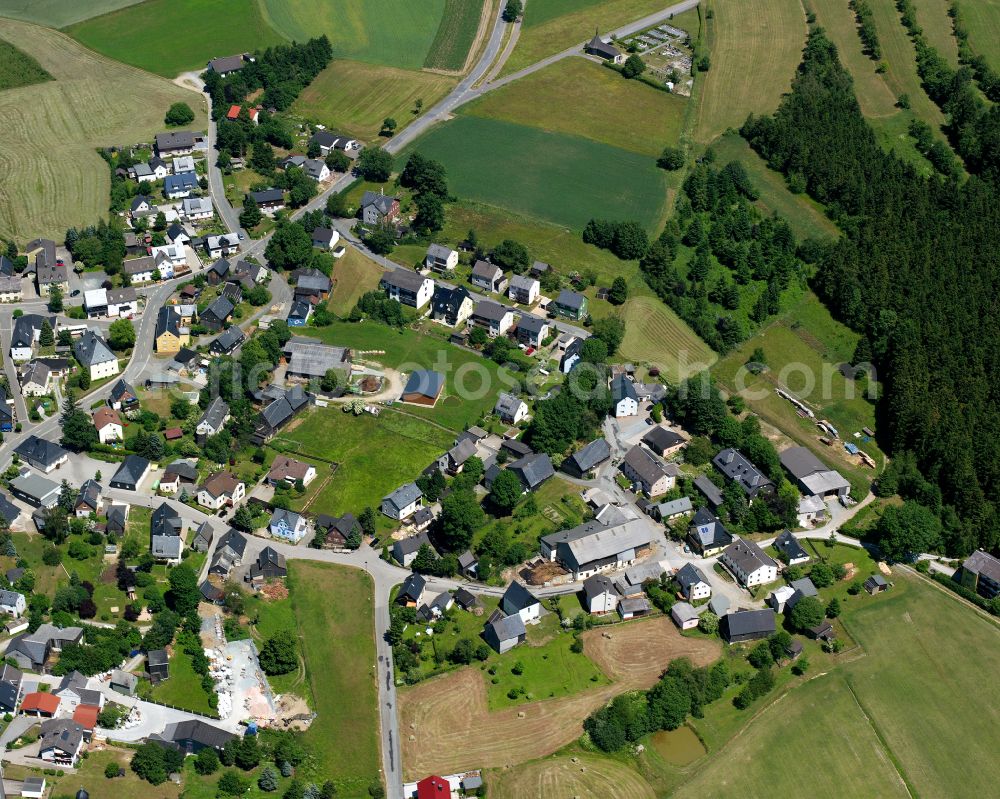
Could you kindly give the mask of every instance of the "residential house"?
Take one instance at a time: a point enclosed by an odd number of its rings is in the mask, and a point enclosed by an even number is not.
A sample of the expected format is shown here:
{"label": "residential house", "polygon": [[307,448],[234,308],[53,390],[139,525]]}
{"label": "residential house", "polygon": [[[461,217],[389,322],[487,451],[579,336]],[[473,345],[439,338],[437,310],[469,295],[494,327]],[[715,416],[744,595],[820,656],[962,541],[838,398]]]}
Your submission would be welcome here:
{"label": "residential house", "polygon": [[356,140],[348,136],[326,130],[317,130],[310,139],[310,143],[314,142],[318,144],[323,156],[328,155],[330,151],[335,149],[346,152],[356,150],[360,148],[360,143]]}
{"label": "residential house", "polygon": [[664,523],[668,522],[681,517],[690,515],[693,511],[693,506],[690,497],[683,497],[679,499],[657,504],[652,506],[649,511],[650,515]]}
{"label": "residential house", "polygon": [[620,594],[612,580],[604,574],[595,574],[585,580],[583,586],[583,604],[588,613],[601,615],[612,612],[616,609],[620,598]]}
{"label": "residential house", "polygon": [[[183,199],[181,213],[184,218],[190,221],[195,221],[211,219],[214,215],[214,206],[211,197],[197,197]],[[184,245],[176,240],[172,243],[177,246],[182,246]]]}
{"label": "residential house", "polygon": [[510,463],[507,468],[518,476],[526,492],[536,490],[547,480],[553,476],[555,472],[548,454],[542,453],[532,453]]}
{"label": "residential house", "polygon": [[786,587],[791,588],[792,594],[785,599],[785,609],[790,612],[803,598],[810,597],[818,597],[818,590],[809,577],[804,577],[793,581]]}
{"label": "residential house", "polygon": [[123,411],[131,410],[139,405],[138,395],[135,390],[123,379],[119,379],[112,387],[108,401],[109,405],[116,410]]}
{"label": "residential house", "polygon": [[424,262],[425,267],[439,273],[448,273],[453,271],[457,266],[459,257],[458,252],[442,245],[434,243],[429,245]]}
{"label": "residential house", "polygon": [[124,437],[124,431],[122,423],[117,411],[107,406],[101,406],[93,415],[93,420],[95,428],[97,429],[99,441],[103,444],[109,444],[113,442],[122,441]]}
{"label": "residential house", "polygon": [[81,485],[73,511],[76,518],[86,518],[92,515],[99,515],[104,508],[103,497],[103,488],[96,480],[88,479]]}
{"label": "residential house", "polygon": [[245,483],[230,472],[220,472],[211,476],[202,484],[197,495],[197,500],[200,505],[216,510],[225,507],[232,507],[243,499],[245,492]]}
{"label": "residential house", "polygon": [[318,227],[313,230],[312,235],[312,247],[324,250],[331,250],[336,246],[340,239],[340,235],[338,231],[332,228]]}
{"label": "residential house", "polygon": [[484,328],[492,339],[506,334],[513,324],[513,313],[511,309],[490,300],[482,300],[474,308],[471,319],[472,324]]}
{"label": "residential house", "polygon": [[109,687],[116,692],[128,696],[134,696],[138,683],[138,677],[132,673],[124,671],[120,669],[114,669],[111,673]]}
{"label": "residential house", "polygon": [[774,549],[778,552],[784,562],[791,566],[807,563],[810,559],[808,552],[804,549],[798,539],[788,529],[777,536],[773,544]]}
{"label": "residential house", "polygon": [[255,562],[251,566],[245,578],[248,583],[256,590],[270,581],[286,578],[287,574],[286,558],[268,545],[259,554]]}
{"label": "residential house", "polygon": [[495,293],[502,293],[506,286],[507,282],[502,269],[498,266],[483,260],[477,260],[473,267],[470,280],[473,285],[485,291]]}
{"label": "residential house", "polygon": [[622,372],[611,381],[611,392],[615,418],[637,415],[638,411],[638,397],[633,382]]}
{"label": "residential house", "polygon": [[985,598],[991,600],[1000,594],[1000,560],[981,549],[976,549],[963,563],[956,576],[960,584],[973,591]]}
{"label": "residential house", "polygon": [[119,489],[136,491],[150,470],[151,465],[150,461],[137,455],[128,455],[116,471],[109,483],[110,487]]}
{"label": "residential house", "polygon": [[13,321],[12,336],[10,354],[13,361],[27,361],[32,357],[34,345],[39,341],[43,326],[46,321],[54,331],[57,325],[56,317],[44,317],[37,314],[25,314]]}
{"label": "residential house", "polygon": [[387,294],[389,298],[402,304],[419,309],[429,302],[434,292],[434,281],[419,274],[402,268],[398,268],[385,273],[380,280],[380,286]]}
{"label": "residential house", "polygon": [[649,547],[655,538],[648,522],[635,518],[629,518],[620,510],[615,507],[615,512],[605,516],[604,520],[594,519],[576,527],[543,536],[540,543],[540,551],[543,558],[558,562],[571,572],[574,580],[582,580],[596,573],[618,570],[630,566],[638,560],[640,551]]}
{"label": "residential house", "polygon": [[[165,179],[172,171],[165,160],[157,156],[153,156],[147,163],[155,179],[160,180]],[[189,158],[192,164],[190,172],[194,170],[193,159]]]}
{"label": "residential house", "polygon": [[14,430],[15,412],[12,399],[8,398],[6,389],[0,385],[0,432],[10,432]]}
{"label": "residential house", "polygon": [[295,281],[295,299],[308,299],[312,298],[321,299],[327,297],[332,287],[330,278],[317,269],[313,268],[295,270],[292,276]]}
{"label": "residential house", "polygon": [[793,478],[800,491],[807,496],[827,497],[834,496],[840,497],[848,495],[851,487],[849,481],[838,472],[827,467],[807,447],[797,446],[785,449],[779,455],[780,462]]}
{"label": "residential house", "polygon": [[208,552],[214,539],[214,531],[211,525],[208,521],[204,521],[198,527],[190,547],[195,551],[200,552]]}
{"label": "residential house", "polygon": [[58,263],[48,264],[40,264],[36,262],[36,279],[39,296],[48,298],[53,288],[58,288],[65,295],[68,291],[68,268]]}
{"label": "residential house", "polygon": [[179,722],[168,723],[162,733],[152,735],[147,739],[179,750],[186,755],[196,754],[203,749],[209,748],[221,751],[229,741],[236,737],[233,733],[223,729],[209,724],[199,719],[190,719]]}
{"label": "residential house", "polygon": [[580,449],[564,460],[562,464],[562,469],[574,477],[583,478],[603,463],[609,460],[611,456],[611,449],[607,440],[602,437],[591,442]]}
{"label": "residential house", "polygon": [[164,648],[147,651],[146,662],[146,668],[151,681],[155,684],[165,679],[169,678],[169,660],[167,652]]}
{"label": "residential house", "polygon": [[171,172],[174,174],[178,174],[188,172],[194,172],[196,168],[193,156],[187,155],[189,156],[180,156],[172,159],[171,168]]}
{"label": "residential house", "polygon": [[348,348],[327,345],[313,339],[301,337],[293,337],[285,344],[284,353],[287,362],[286,373],[286,380],[302,380],[306,381],[323,378],[328,371],[332,369],[338,372],[344,380],[350,377],[352,366],[352,351]]}
{"label": "residential house", "polygon": [[425,545],[433,548],[426,532],[422,531],[414,535],[395,541],[392,547],[391,551],[393,558],[405,568],[409,568],[418,555],[420,549]]}
{"label": "residential house", "polygon": [[805,527],[810,525],[825,518],[827,514],[827,510],[826,503],[822,496],[801,496],[797,506],[797,523],[799,527]]}
{"label": "residential house", "polygon": [[501,654],[511,649],[526,640],[526,628],[519,614],[504,616],[501,611],[497,610],[490,617],[485,626],[483,633],[484,640],[496,651]]}
{"label": "residential house", "polygon": [[545,320],[529,314],[524,314],[519,318],[515,330],[515,334],[519,343],[536,349],[541,347],[549,333],[549,324]]}
{"label": "residential house", "polygon": [[224,296],[219,296],[209,305],[201,315],[200,321],[203,326],[213,331],[220,331],[229,319],[235,309],[235,305],[231,300]]}
{"label": "residential house", "polygon": [[494,407],[494,414],[498,416],[501,420],[509,424],[518,424],[527,417],[529,408],[526,403],[515,395],[504,392],[499,395],[496,403]]}
{"label": "residential house", "polygon": [[620,463],[619,468],[623,475],[649,497],[659,496],[671,490],[674,486],[679,475],[679,469],[672,463],[665,463],[644,448],[639,445],[634,445]]}
{"label": "residential house", "polygon": [[188,172],[175,175],[170,175],[165,178],[163,188],[165,196],[169,199],[179,199],[189,197],[191,193],[199,188],[198,175],[194,172]]}
{"label": "residential house", "polygon": [[154,332],[154,347],[157,352],[163,354],[178,353],[182,347],[190,343],[190,329],[181,325],[181,318],[174,307],[164,306],[159,309]]}
{"label": "residential house", "polygon": [[775,485],[763,472],[738,451],[730,447],[719,452],[713,460],[713,464],[729,480],[737,483],[751,501],[761,494],[773,494],[775,490]]}
{"label": "residential house", "polygon": [[435,286],[432,297],[431,315],[433,319],[452,327],[458,327],[470,317],[474,308],[474,303],[467,289],[462,286],[451,288],[439,284]]}
{"label": "residential house", "polygon": [[668,458],[679,452],[686,442],[685,438],[676,432],[661,425],[655,425],[643,436],[642,441],[651,450],[661,457]]}
{"label": "residential house", "polygon": [[593,55],[615,64],[623,64],[626,59],[625,54],[614,45],[606,42],[600,38],[599,34],[595,31],[594,37],[590,41],[584,48],[586,53]]}
{"label": "residential house", "polygon": [[550,310],[555,313],[573,320],[582,320],[587,314],[588,307],[587,298],[582,294],[567,289],[563,289],[551,305]]}
{"label": "residential house", "polygon": [[175,131],[171,132],[159,133],[155,136],[155,147],[161,157],[184,155],[192,153],[196,145],[196,135],[190,131]]}
{"label": "residential house", "polygon": [[206,579],[199,584],[199,591],[204,601],[213,604],[221,604],[224,602],[225,594],[222,590]]}
{"label": "residential house", "polygon": [[[123,273],[127,276],[132,284],[139,284],[151,282],[153,279],[153,275],[159,271],[159,266],[155,257],[151,255],[147,255],[136,258],[128,259],[123,262],[122,269]],[[161,258],[161,261],[166,260]]]}
{"label": "residential house", "polygon": [[688,563],[678,570],[674,578],[684,596],[691,602],[710,599],[712,592],[711,585],[703,571],[693,564]]}
{"label": "residential house", "polygon": [[15,453],[30,466],[46,474],[61,466],[68,461],[69,452],[59,445],[32,434],[15,448]]}
{"label": "residential house", "polygon": [[471,579],[475,579],[478,572],[478,558],[473,554],[471,550],[467,550],[458,556],[458,564],[460,573]]}
{"label": "residential house", "polygon": [[39,743],[39,757],[43,762],[66,766],[75,766],[77,762],[84,745],[85,731],[81,725],[70,719],[53,718],[43,721],[40,728]]}
{"label": "residential house", "polygon": [[154,183],[158,179],[153,170],[147,162],[141,162],[133,165],[128,171],[131,177],[139,183]]}
{"label": "residential house", "polygon": [[735,643],[762,639],[771,636],[776,630],[776,615],[772,609],[763,609],[759,610],[744,610],[727,614],[720,619],[720,635],[729,643]]}
{"label": "residential house", "polygon": [[238,326],[234,325],[220,332],[218,337],[211,342],[209,349],[212,354],[219,355],[230,355],[245,341],[246,337],[242,330]]}
{"label": "residential house", "polygon": [[318,159],[307,159],[304,163],[302,169],[306,175],[317,182],[321,182],[329,177],[331,173],[324,160]]}
{"label": "residential house", "polygon": [[280,454],[275,457],[267,476],[267,481],[273,485],[282,485],[293,486],[300,481],[304,486],[308,486],[315,478],[317,473],[315,468],[310,464]]}
{"label": "residential house", "polygon": [[219,576],[225,579],[234,567],[240,565],[246,548],[247,540],[245,536],[234,529],[230,528],[219,540],[214,551],[209,573]]}
{"label": "residential house", "polygon": [[720,562],[726,566],[733,574],[741,585],[748,588],[769,583],[777,579],[777,565],[755,542],[737,537],[729,546],[724,549],[720,557]]}
{"label": "residential house", "polygon": [[434,406],[438,399],[444,386],[444,376],[437,372],[428,370],[413,370],[404,388],[400,400],[405,403]]}
{"label": "residential house", "polygon": [[132,220],[136,220],[156,215],[157,213],[157,207],[153,198],[142,195],[137,195],[131,199],[129,207],[129,215]]}
{"label": "residential house", "polygon": [[103,379],[119,373],[119,361],[105,340],[93,331],[88,331],[74,343],[74,354],[81,367],[88,370],[92,381]]}
{"label": "residential house", "polygon": [[381,512],[392,519],[403,521],[415,512],[421,506],[422,492],[416,483],[407,483],[383,498],[381,502]]}
{"label": "residential house", "polygon": [[249,196],[256,202],[261,212],[273,217],[276,212],[285,208],[284,194],[282,190],[277,188],[270,188],[268,189],[250,192]]}
{"label": "residential house", "polygon": [[460,473],[466,461],[477,453],[475,442],[471,438],[460,437],[452,448],[439,459],[439,466],[442,471],[446,471],[453,475]]}
{"label": "residential house", "polygon": [[226,77],[235,72],[243,69],[246,64],[255,60],[250,54],[244,54],[212,59],[207,64],[208,70],[216,73],[221,77]]}
{"label": "residential house", "polygon": [[239,241],[237,233],[229,233],[220,235],[211,235],[206,237],[204,242],[205,248],[210,258],[216,259],[235,254],[239,248]]}
{"label": "residential house", "polygon": [[720,553],[734,541],[733,537],[728,531],[720,520],[705,507],[701,507],[696,513],[689,528],[688,541],[692,549],[703,557],[712,557]]}
{"label": "residential house", "polygon": [[573,336],[571,340],[562,352],[560,359],[560,371],[564,374],[568,374],[580,360],[582,349],[582,340]]}
{"label": "residential house", "polygon": [[314,523],[314,527],[318,536],[322,536],[326,545],[336,547],[346,547],[349,538],[356,533],[360,539],[361,531],[359,523],[353,514],[348,513],[336,518],[325,514],[319,514]]}
{"label": "residential house", "polygon": [[521,304],[532,305],[537,301],[540,294],[540,284],[538,280],[524,275],[515,275],[511,277],[508,288],[508,299]]}
{"label": "residential house", "polygon": [[365,191],[362,197],[360,205],[362,222],[367,225],[392,224],[398,220],[400,213],[400,205],[397,197],[388,197],[380,192]]}
{"label": "residential house", "polygon": [[34,632],[17,635],[9,641],[5,653],[5,658],[14,660],[17,667],[23,670],[42,672],[52,652],[60,653],[66,644],[79,644],[83,639],[83,629],[79,627],[69,627],[61,628],[44,622]]}
{"label": "residential house", "polygon": [[26,609],[26,601],[23,594],[12,590],[0,589],[0,612],[18,619],[22,615],[23,615]]}
{"label": "residential house", "polygon": [[284,390],[274,386],[265,393],[261,391],[262,399],[269,399],[268,403],[260,412],[252,439],[255,444],[260,445],[271,439],[281,427],[288,423],[295,415],[310,404],[312,396],[296,385]]}
{"label": "residential house", "polygon": [[278,508],[273,511],[268,527],[270,534],[274,537],[294,543],[301,541],[306,535],[308,531],[307,519],[299,514],[289,510]]}
{"label": "residential house", "polygon": [[0,668],[0,711],[11,714],[16,713],[21,694],[23,674],[20,670],[8,664],[3,664]]}
{"label": "residential house", "polygon": [[37,508],[49,508],[57,503],[60,493],[60,485],[38,474],[29,471],[25,469],[9,483],[12,495]]}
{"label": "residential house", "polygon": [[415,573],[411,573],[404,581],[398,594],[396,600],[398,604],[409,607],[418,607],[421,603],[423,594],[426,584],[426,580],[422,575]]}
{"label": "residential house", "polygon": [[0,275],[0,302],[5,303],[21,302],[23,299],[22,281],[20,276],[8,275]]}

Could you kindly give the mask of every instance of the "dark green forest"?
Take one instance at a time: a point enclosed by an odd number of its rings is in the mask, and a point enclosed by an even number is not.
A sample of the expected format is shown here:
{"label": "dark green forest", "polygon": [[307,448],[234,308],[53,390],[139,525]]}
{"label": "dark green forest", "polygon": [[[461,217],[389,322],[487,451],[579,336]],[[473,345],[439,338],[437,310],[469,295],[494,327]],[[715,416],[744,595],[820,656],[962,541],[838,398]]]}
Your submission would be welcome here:
{"label": "dark green forest", "polygon": [[946,132],[972,176],[963,182],[944,174],[925,177],[894,155],[883,151],[860,111],[850,76],[840,63],[834,46],[820,28],[811,33],[792,90],[772,117],[749,118],[741,132],[762,158],[824,205],[845,234],[819,256],[815,287],[835,316],[863,335],[854,361],[871,360],[877,365],[885,394],[878,407],[880,443],[901,463],[914,463],[922,475],[893,473],[894,487],[942,516],[944,550],[958,556],[977,546],[996,551],[1000,541],[994,497],[1000,487],[1000,411],[998,407],[997,292],[1000,275],[1000,112],[972,92],[971,69],[932,75],[933,56],[922,52],[921,76],[934,87],[930,94],[950,115]]}

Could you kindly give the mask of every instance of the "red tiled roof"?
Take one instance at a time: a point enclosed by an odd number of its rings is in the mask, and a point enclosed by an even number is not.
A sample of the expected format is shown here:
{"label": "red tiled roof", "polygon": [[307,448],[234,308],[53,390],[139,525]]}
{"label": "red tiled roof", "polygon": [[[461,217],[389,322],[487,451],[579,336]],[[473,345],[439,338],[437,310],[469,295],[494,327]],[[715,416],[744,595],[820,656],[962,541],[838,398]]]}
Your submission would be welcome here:
{"label": "red tiled roof", "polygon": [[73,714],[73,721],[79,724],[86,729],[91,730],[96,726],[100,708],[94,705],[82,704],[77,706]]}
{"label": "red tiled roof", "polygon": [[121,420],[117,412],[113,409],[109,407],[103,407],[94,413],[93,418],[95,427],[100,430],[109,424],[116,424],[121,425]]}
{"label": "red tiled roof", "polygon": [[54,714],[58,709],[60,702],[60,698],[50,693],[42,692],[33,692],[25,695],[20,706],[22,711],[38,711],[50,714]]}
{"label": "red tiled roof", "polygon": [[450,799],[451,793],[450,786],[448,781],[438,776],[429,776],[417,783],[417,799]]}
{"label": "red tiled roof", "polygon": [[234,120],[238,118],[241,111],[241,105],[232,105],[227,114],[227,119]]}
{"label": "red tiled roof", "polygon": [[167,440],[173,440],[181,438],[183,435],[183,430],[179,427],[172,427],[174,428],[169,428],[164,431],[164,435]]}

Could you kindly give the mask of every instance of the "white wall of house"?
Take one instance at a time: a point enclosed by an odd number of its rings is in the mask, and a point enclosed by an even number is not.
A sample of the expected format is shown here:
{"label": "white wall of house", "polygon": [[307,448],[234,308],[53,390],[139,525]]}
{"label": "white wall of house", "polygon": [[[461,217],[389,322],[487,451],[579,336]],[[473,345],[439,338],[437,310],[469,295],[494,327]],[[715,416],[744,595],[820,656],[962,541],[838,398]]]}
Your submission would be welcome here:
{"label": "white wall of house", "polygon": [[112,376],[119,373],[119,364],[117,359],[112,359],[108,361],[92,365],[90,371],[91,380],[97,380]]}
{"label": "white wall of house", "polygon": [[617,418],[636,415],[638,412],[638,405],[637,401],[629,397],[624,397],[616,403],[615,411],[615,415]]}
{"label": "white wall of house", "polygon": [[98,430],[99,441],[103,444],[107,444],[116,441],[121,441],[123,438],[123,427],[115,423],[108,423]]}
{"label": "white wall of house", "polygon": [[611,612],[616,609],[618,602],[618,597],[610,592],[606,591],[590,599],[588,611],[593,614],[601,614]]}

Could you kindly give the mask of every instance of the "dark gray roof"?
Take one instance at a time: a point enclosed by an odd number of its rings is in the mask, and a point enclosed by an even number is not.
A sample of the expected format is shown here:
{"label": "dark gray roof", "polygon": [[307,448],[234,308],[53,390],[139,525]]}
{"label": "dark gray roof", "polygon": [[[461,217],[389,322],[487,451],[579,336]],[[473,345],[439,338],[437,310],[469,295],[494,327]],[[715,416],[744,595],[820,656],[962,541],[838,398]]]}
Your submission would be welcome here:
{"label": "dark gray roof", "polygon": [[796,537],[788,530],[786,530],[776,537],[773,545],[775,549],[783,553],[791,560],[810,557],[808,553],[802,546]]}
{"label": "dark gray roof", "polygon": [[698,539],[703,549],[713,549],[728,546],[734,539],[720,520],[705,507],[701,507],[696,513],[692,520],[691,529],[691,535]]}
{"label": "dark gray roof", "polygon": [[166,192],[183,191],[189,191],[198,187],[198,177],[195,172],[189,171],[167,176],[164,180],[164,189]]}
{"label": "dark gray roof", "polygon": [[709,581],[705,574],[695,565],[688,563],[678,570],[675,576],[676,581],[686,594],[691,586],[700,582],[710,585]]}
{"label": "dark gray roof", "polygon": [[213,59],[208,62],[208,67],[213,71],[220,73],[227,73],[240,70],[244,67],[246,63],[243,55],[235,55],[231,56],[223,57]]}
{"label": "dark gray roof", "polygon": [[472,278],[480,278],[488,281],[492,281],[502,276],[503,271],[500,267],[485,260],[477,260],[474,265],[471,274]]}
{"label": "dark gray roof", "polygon": [[42,721],[40,729],[39,749],[40,753],[51,748],[56,748],[68,754],[75,755],[79,749],[84,737],[84,727],[70,719],[55,718]]}
{"label": "dark gray roof", "polygon": [[88,479],[81,485],[77,501],[78,504],[82,502],[96,512],[103,492],[102,486],[94,480]]}
{"label": "dark gray roof", "polygon": [[595,574],[585,580],[583,584],[583,588],[584,594],[588,603],[594,598],[607,592],[617,596],[619,592],[611,578],[603,574]]}
{"label": "dark gray roof", "polygon": [[231,528],[220,538],[216,550],[216,554],[224,550],[228,550],[241,559],[246,547],[247,541],[246,537],[241,533]]}
{"label": "dark gray roof", "polygon": [[527,634],[523,621],[517,613],[514,614],[504,617],[495,618],[488,621],[486,626],[491,629],[493,634],[498,642],[519,638]]}
{"label": "dark gray roof", "polygon": [[218,429],[222,424],[225,418],[229,413],[229,406],[220,396],[214,398],[204,412],[198,423],[199,427],[202,423],[206,423],[214,429]]}
{"label": "dark gray roof", "polygon": [[212,343],[209,348],[214,351],[224,353],[228,353],[237,346],[246,338],[239,326],[233,325],[222,332]]}
{"label": "dark gray roof", "polygon": [[20,513],[20,509],[10,501],[6,494],[0,493],[0,515],[10,524],[17,518]]}
{"label": "dark gray roof", "polygon": [[411,482],[401,486],[391,493],[383,498],[383,502],[390,502],[398,509],[405,508],[413,502],[422,497],[422,491],[416,484]]}
{"label": "dark gray roof", "polygon": [[723,498],[721,489],[717,486],[705,475],[699,475],[694,479],[693,484],[705,497],[710,503],[717,507],[722,504]]}
{"label": "dark gray roof", "polygon": [[168,502],[162,502],[151,515],[150,530],[152,536],[180,536],[183,530],[183,521],[179,513]]}
{"label": "dark gray roof", "polygon": [[361,201],[361,207],[366,208],[373,205],[380,215],[385,215],[389,213],[395,198],[371,191],[366,191],[363,195]]}
{"label": "dark gray roof", "polygon": [[111,390],[110,395],[113,401],[120,401],[127,396],[131,398],[137,398],[137,394],[134,388],[123,379],[119,379],[113,386]]}
{"label": "dark gray roof", "polygon": [[651,486],[663,477],[673,474],[675,477],[678,472],[677,468],[672,464],[666,464],[649,451],[639,445],[635,445],[629,451],[623,460],[623,464],[627,464],[640,478],[644,482]]}
{"label": "dark gray roof", "polygon": [[111,480],[111,484],[119,483],[136,484],[140,481],[150,465],[150,461],[137,455],[128,455],[115,473]]}
{"label": "dark gray roof", "polygon": [[441,284],[436,284],[432,299],[433,309],[436,314],[456,314],[461,306],[465,299],[472,299],[468,291],[464,286],[447,287]]}
{"label": "dark gray roof", "polygon": [[738,451],[731,448],[727,448],[718,453],[712,463],[729,479],[736,482],[746,494],[752,494],[768,486],[773,487],[773,482],[756,466]]}
{"label": "dark gray roof", "polygon": [[611,384],[611,392],[613,401],[617,403],[622,400],[627,398],[638,402],[638,397],[633,382],[623,373],[615,377]]}
{"label": "dark gray roof", "polygon": [[117,360],[114,354],[108,345],[102,338],[92,331],[88,331],[74,344],[74,353],[81,364],[88,367]]}
{"label": "dark gray roof", "polygon": [[554,469],[548,455],[544,453],[533,453],[511,463],[508,468],[518,474],[523,484],[530,490],[537,488],[541,483],[554,475]]}
{"label": "dark gray roof", "polygon": [[440,392],[444,382],[444,376],[438,372],[429,370],[414,370],[411,374],[404,389],[404,394],[411,394],[416,393],[431,398],[436,398]]}
{"label": "dark gray roof", "polygon": [[722,618],[727,629],[729,637],[748,635],[767,635],[776,631],[776,615],[773,610],[767,609],[748,610],[730,613]]}
{"label": "dark gray roof", "polygon": [[519,611],[533,606],[539,604],[539,600],[523,585],[517,581],[513,581],[508,587],[502,597],[501,605],[506,613],[515,613]]}
{"label": "dark gray roof", "polygon": [[191,149],[194,147],[195,139],[194,133],[190,131],[175,131],[156,134],[155,139],[156,147],[161,153],[165,150],[182,149]]}
{"label": "dark gray roof", "polygon": [[573,309],[578,310],[582,307],[586,300],[583,294],[567,289],[562,289],[556,300],[556,305]]}
{"label": "dark gray roof", "polygon": [[512,311],[508,308],[491,300],[483,300],[476,305],[473,316],[492,322],[501,322],[506,315]]}
{"label": "dark gray roof", "polygon": [[157,318],[155,330],[155,336],[158,338],[165,333],[170,333],[176,336],[180,336],[180,317],[174,308],[165,306],[160,308],[157,314]]}
{"label": "dark gray roof", "polygon": [[539,335],[544,328],[549,323],[545,320],[530,314],[523,314],[518,321],[516,328],[518,331],[523,330],[533,335]]}
{"label": "dark gray roof", "polygon": [[30,462],[41,463],[48,468],[68,455],[68,451],[59,445],[37,436],[31,435],[15,448],[15,452],[22,458]]}
{"label": "dark gray roof", "polygon": [[398,268],[384,273],[381,279],[382,283],[387,286],[392,286],[408,292],[417,293],[422,286],[426,278],[418,273],[402,268]]}
{"label": "dark gray roof", "polygon": [[48,321],[54,331],[56,324],[56,317],[46,317],[36,314],[25,314],[14,321],[12,337],[12,347],[31,347],[35,340],[35,333],[41,330],[44,321]]}
{"label": "dark gray roof", "polygon": [[221,749],[228,741],[236,736],[232,733],[199,720],[185,720],[185,721],[169,724],[165,728],[163,733],[157,737],[161,740],[177,743],[191,741],[206,747]]}
{"label": "dark gray roof", "polygon": [[601,463],[607,460],[611,455],[611,451],[610,446],[606,439],[602,437],[591,442],[573,454],[569,459],[581,473],[589,471]]}
{"label": "dark gray roof", "polygon": [[415,573],[411,573],[404,581],[400,590],[399,596],[413,600],[415,603],[420,597],[426,584],[426,580],[422,575]]}
{"label": "dark gray roof", "polygon": [[269,188],[269,189],[252,192],[249,195],[259,204],[264,204],[279,203],[283,201],[283,190],[276,188]]}
{"label": "dark gray roof", "polygon": [[643,436],[642,441],[655,450],[662,452],[683,442],[684,438],[676,432],[662,426],[656,425]]}
{"label": "dark gray roof", "polygon": [[750,574],[762,567],[776,566],[775,562],[754,542],[747,539],[738,538],[724,550],[723,556],[737,565],[742,572]]}
{"label": "dark gray roof", "polygon": [[234,309],[234,305],[226,296],[220,296],[202,313],[202,320],[207,316],[213,318],[221,323],[226,321],[232,313]]}

